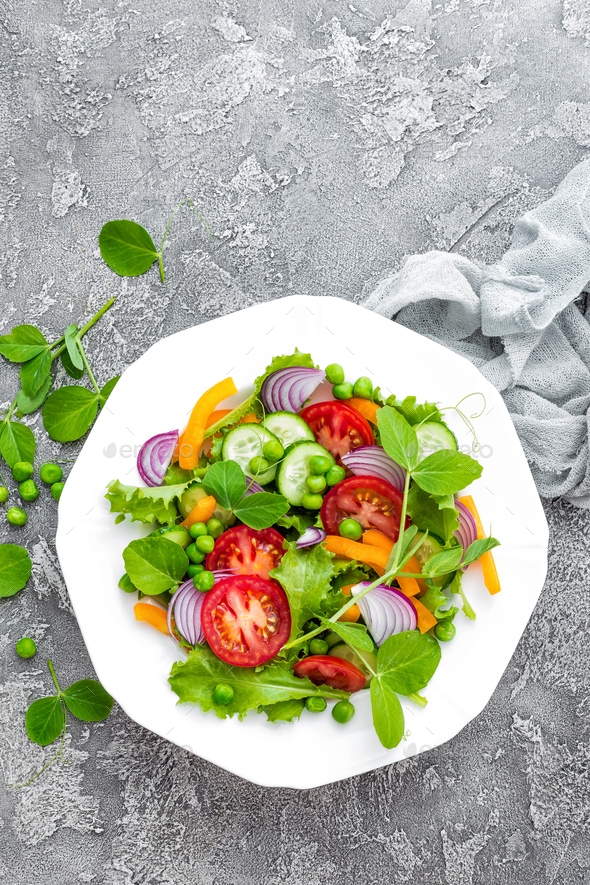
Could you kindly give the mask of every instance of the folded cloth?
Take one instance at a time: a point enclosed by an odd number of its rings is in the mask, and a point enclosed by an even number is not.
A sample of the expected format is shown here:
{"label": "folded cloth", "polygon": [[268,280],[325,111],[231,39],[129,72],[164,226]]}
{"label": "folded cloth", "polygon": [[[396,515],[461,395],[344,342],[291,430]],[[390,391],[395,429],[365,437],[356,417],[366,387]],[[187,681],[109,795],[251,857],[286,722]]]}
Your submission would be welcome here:
{"label": "folded cloth", "polygon": [[573,168],[549,200],[522,216],[514,226],[511,247],[497,264],[481,267],[461,255],[436,251],[407,257],[398,273],[381,281],[366,301],[365,306],[451,348],[474,363],[503,396],[518,433],[540,494],[546,497],[562,496],[576,505],[590,509],[589,426],[590,386],[590,324],[574,303],[590,279],[590,159]]}

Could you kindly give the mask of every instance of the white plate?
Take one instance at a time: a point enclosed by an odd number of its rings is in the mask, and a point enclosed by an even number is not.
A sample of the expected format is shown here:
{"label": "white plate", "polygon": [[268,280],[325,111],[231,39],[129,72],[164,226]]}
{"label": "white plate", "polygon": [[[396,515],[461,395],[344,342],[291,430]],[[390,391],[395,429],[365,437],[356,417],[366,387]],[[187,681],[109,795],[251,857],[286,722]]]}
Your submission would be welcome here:
{"label": "white plate", "polygon": [[[311,788],[383,766],[435,747],[452,738],[484,708],[507,666],[542,589],[546,572],[548,527],[521,445],[500,395],[468,361],[437,344],[356,305],[335,298],[294,296],[246,309],[162,339],[124,372],[74,465],[60,501],[57,540],[59,558],[78,621],[100,681],[133,720],[161,736],[246,779],[265,786]],[[319,365],[341,362],[349,380],[365,374],[400,397],[410,394],[450,406],[474,391],[483,391],[487,401],[485,415],[476,421],[485,473],[470,487],[486,528],[491,527],[503,545],[494,552],[503,590],[493,598],[486,591],[478,565],[468,570],[463,584],[478,617],[474,623],[457,614],[457,638],[442,647],[442,661],[425,692],[429,703],[423,710],[402,699],[409,735],[396,749],[384,750],[372,727],[368,691],[355,697],[356,717],[345,726],[337,725],[329,714],[304,713],[298,722],[270,724],[265,715],[249,714],[245,721],[219,719],[187,704],[179,705],[166,680],[173,662],[180,657],[173,640],[134,620],[134,599],[116,586],[123,571],[122,551],[132,539],[147,534],[149,528],[138,523],[115,525],[104,495],[106,484],[115,477],[128,484],[140,484],[134,457],[142,443],[155,433],[184,426],[191,408],[201,392],[227,374],[233,376],[239,391],[235,404],[251,392],[252,382],[276,354],[291,353],[295,347],[310,353]],[[451,410],[446,416],[461,445],[470,446],[471,438],[460,418]]]}

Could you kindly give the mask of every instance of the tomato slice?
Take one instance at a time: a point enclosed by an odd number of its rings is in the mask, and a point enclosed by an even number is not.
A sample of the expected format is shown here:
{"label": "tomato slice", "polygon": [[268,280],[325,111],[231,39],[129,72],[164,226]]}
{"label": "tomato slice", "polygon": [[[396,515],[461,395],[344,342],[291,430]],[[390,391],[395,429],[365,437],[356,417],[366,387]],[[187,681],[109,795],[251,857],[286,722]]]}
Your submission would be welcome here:
{"label": "tomato slice", "polygon": [[251,575],[241,575],[220,581],[206,594],[201,611],[201,622],[205,638],[214,653],[222,660],[230,664],[243,667],[255,667],[276,655],[288,639],[291,628],[291,618],[287,597],[281,588],[273,582]]}
{"label": "tomato slice", "polygon": [[360,446],[374,444],[374,438],[372,430],[367,420],[357,411],[339,401],[324,401],[309,406],[300,412],[300,416],[308,425],[314,434],[316,441],[330,452],[339,464],[343,455]]}
{"label": "tomato slice", "polygon": [[366,681],[365,675],[352,663],[336,656],[319,655],[306,658],[298,662],[294,668],[294,674],[299,677],[306,677],[317,686],[325,684],[332,688],[354,693],[364,688]]}
{"label": "tomato slice", "polygon": [[269,528],[260,531],[254,530],[245,525],[240,525],[229,529],[217,539],[213,551],[206,557],[206,566],[208,570],[225,569],[233,569],[235,574],[246,574],[253,575],[268,579],[270,571],[278,566],[284,554],[283,545],[283,538],[275,529]]}
{"label": "tomato slice", "polygon": [[[379,478],[368,476],[352,476],[339,483],[325,496],[321,511],[322,524],[328,534],[338,534],[339,525],[345,519],[351,517],[357,520],[365,530],[373,527],[394,541],[398,539],[403,499],[402,494],[389,483]],[[409,524],[409,519],[406,519],[406,528]]]}

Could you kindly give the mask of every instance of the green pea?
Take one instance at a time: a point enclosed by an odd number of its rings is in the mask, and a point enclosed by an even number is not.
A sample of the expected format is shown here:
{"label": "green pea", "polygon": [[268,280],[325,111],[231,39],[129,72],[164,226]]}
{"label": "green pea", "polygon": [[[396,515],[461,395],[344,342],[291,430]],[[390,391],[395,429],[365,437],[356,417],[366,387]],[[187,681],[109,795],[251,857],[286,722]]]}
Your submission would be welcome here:
{"label": "green pea", "polygon": [[332,487],[336,485],[344,479],[346,475],[346,470],[342,467],[338,465],[334,465],[329,470],[326,475],[326,479],[328,486]]}
{"label": "green pea", "polygon": [[257,477],[256,476],[265,472],[270,468],[270,462],[264,457],[256,456],[249,460],[249,470],[253,478]]}
{"label": "green pea", "polygon": [[310,510],[317,510],[321,508],[323,503],[323,497],[319,494],[307,493],[304,494],[301,502],[303,507]]}
{"label": "green pea", "polygon": [[219,519],[213,517],[207,521],[206,525],[207,533],[216,540],[225,531],[225,527]]}
{"label": "green pea", "polygon": [[36,645],[33,639],[25,637],[16,642],[16,651],[19,656],[23,658],[32,658],[36,653]]}
{"label": "green pea", "polygon": [[344,400],[350,399],[353,395],[353,385],[348,382],[344,382],[334,386],[332,389],[332,393],[335,399]]}
{"label": "green pea", "polygon": [[186,554],[191,562],[197,564],[202,563],[205,559],[205,554],[198,549],[196,542],[192,542],[185,550]]}
{"label": "green pea", "polygon": [[270,440],[263,446],[263,456],[270,462],[275,462],[281,459],[284,454],[284,448],[278,440]]}
{"label": "green pea", "polygon": [[195,542],[196,548],[202,553],[207,554],[212,552],[215,544],[215,540],[211,535],[206,534],[196,538]]}
{"label": "green pea", "polygon": [[20,483],[19,488],[19,492],[24,501],[35,501],[39,495],[39,490],[35,482],[31,479],[30,479]]}
{"label": "green pea", "polygon": [[191,538],[196,539],[207,534],[207,528],[205,523],[201,522],[197,522],[190,526],[189,531]]}
{"label": "green pea", "polygon": [[327,484],[324,476],[310,475],[306,480],[306,484],[309,490],[313,493],[320,493],[325,489]]}
{"label": "green pea", "polygon": [[27,515],[24,510],[18,507],[12,507],[7,511],[6,516],[7,520],[10,524],[18,526],[24,526],[27,521]]}
{"label": "green pea", "polygon": [[333,462],[330,458],[320,455],[316,455],[311,458],[309,462],[309,468],[312,474],[317,475],[324,475],[331,469]]}
{"label": "green pea", "polygon": [[327,654],[329,648],[328,644],[325,640],[318,638],[313,638],[310,642],[309,646],[311,655],[323,655]]}
{"label": "green pea", "polygon": [[355,541],[359,540],[362,536],[363,531],[362,527],[358,521],[352,518],[347,518],[342,521],[339,526],[339,534],[343,537]]}
{"label": "green pea", "polygon": [[16,463],[12,469],[12,473],[13,477],[18,483],[28,479],[32,476],[34,471],[33,464],[29,462],[22,461]]}
{"label": "green pea", "polygon": [[355,713],[355,707],[348,701],[344,700],[336,703],[332,710],[332,716],[337,723],[344,724],[351,720]]}
{"label": "green pea", "polygon": [[215,686],[213,693],[213,702],[220,705],[228,705],[233,701],[235,693],[232,685],[221,683]]}
{"label": "green pea", "polygon": [[6,487],[2,486],[0,488],[0,503],[4,503],[7,500],[8,496],[8,491]]}
{"label": "green pea", "polygon": [[334,363],[327,366],[325,370],[327,380],[331,385],[341,384],[345,380],[345,375],[343,367],[340,364]]}
{"label": "green pea", "polygon": [[48,485],[52,485],[53,483],[61,481],[63,477],[63,470],[58,464],[50,463],[46,463],[41,466],[39,475],[41,480]]}
{"label": "green pea", "polygon": [[65,483],[63,482],[57,482],[51,485],[51,494],[53,498],[58,502],[64,489]]}
{"label": "green pea", "polygon": [[187,569],[186,573],[189,578],[194,578],[196,575],[205,571],[205,566],[201,563],[190,563]]}
{"label": "green pea", "polygon": [[306,698],[305,702],[305,706],[308,711],[313,713],[317,713],[322,712],[326,709],[327,704],[325,699],[321,697],[314,696]]}
{"label": "green pea", "polygon": [[443,620],[434,626],[434,634],[437,639],[444,642],[452,640],[457,632],[454,624],[447,620]]}
{"label": "green pea", "polygon": [[361,376],[354,382],[353,392],[354,396],[360,398],[371,399],[373,391],[373,385],[371,379],[366,376]]}
{"label": "green pea", "polygon": [[211,571],[205,570],[193,577],[193,583],[196,589],[202,592],[207,592],[213,588],[215,581],[214,575]]}

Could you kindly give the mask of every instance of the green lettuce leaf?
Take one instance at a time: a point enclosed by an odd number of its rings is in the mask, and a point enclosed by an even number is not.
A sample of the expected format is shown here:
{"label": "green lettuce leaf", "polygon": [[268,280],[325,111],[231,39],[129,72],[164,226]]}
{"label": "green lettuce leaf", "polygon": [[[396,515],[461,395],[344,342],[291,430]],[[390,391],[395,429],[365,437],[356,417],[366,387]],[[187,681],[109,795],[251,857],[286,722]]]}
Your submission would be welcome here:
{"label": "green lettuce leaf", "polygon": [[278,370],[295,366],[311,368],[317,368],[310,354],[302,353],[296,348],[293,354],[274,357],[270,365],[266,367],[265,372],[254,380],[254,392],[243,402],[222,419],[207,429],[206,436],[210,437],[225,427],[235,423],[246,414],[253,412],[260,417],[264,413],[259,399],[261,388],[267,376]]}
{"label": "green lettuce leaf", "polygon": [[[326,613],[323,604],[327,601],[330,590],[330,579],[333,573],[333,555],[320,545],[310,548],[297,549],[292,543],[284,555],[278,568],[271,571],[270,576],[282,586],[287,596],[291,613],[291,640],[300,634],[304,624],[313,616],[320,616]],[[343,597],[340,593],[341,602],[335,611],[342,605]]]}
{"label": "green lettuce leaf", "polygon": [[408,396],[402,400],[398,400],[395,395],[390,396],[386,399],[381,393],[380,388],[376,388],[373,394],[373,401],[382,406],[387,405],[394,408],[407,420],[410,425],[416,425],[426,419],[445,424],[442,420],[442,414],[435,403],[431,403],[427,402],[422,404],[418,403],[415,396]]}
{"label": "green lettuce leaf", "polygon": [[156,487],[141,487],[122,485],[119,480],[115,480],[109,484],[107,492],[105,496],[110,503],[112,513],[131,514],[131,521],[138,521],[148,524],[156,520],[161,524],[169,525],[175,523],[179,516],[175,503],[194,480],[185,483]]}
{"label": "green lettuce leaf", "polygon": [[412,522],[422,531],[428,531],[439,538],[446,543],[453,535],[454,531],[460,528],[453,496],[433,496],[422,490],[415,482],[410,488],[408,496],[407,510]]}
{"label": "green lettuce leaf", "polygon": [[[245,667],[230,667],[214,655],[208,647],[198,646],[189,654],[187,661],[174,663],[168,681],[181,702],[199,704],[204,713],[212,710],[221,719],[237,715],[241,720],[249,710],[276,704],[285,701],[301,699],[312,696],[342,699],[348,698],[348,693],[322,686],[315,686],[309,679],[296,677],[291,668],[272,662],[257,672],[257,668]],[[231,703],[223,706],[213,703],[213,693],[215,686],[220,683],[230,684],[234,691],[234,697]]]}
{"label": "green lettuce leaf", "polygon": [[268,721],[272,722],[283,721],[291,722],[295,719],[299,719],[304,708],[306,701],[302,698],[284,700],[274,704],[260,707],[258,712],[265,712],[267,716]]}

